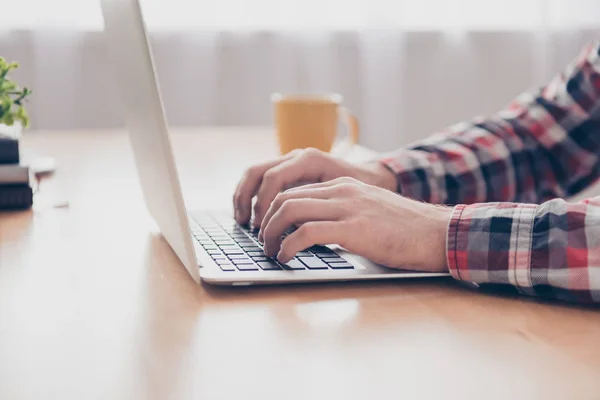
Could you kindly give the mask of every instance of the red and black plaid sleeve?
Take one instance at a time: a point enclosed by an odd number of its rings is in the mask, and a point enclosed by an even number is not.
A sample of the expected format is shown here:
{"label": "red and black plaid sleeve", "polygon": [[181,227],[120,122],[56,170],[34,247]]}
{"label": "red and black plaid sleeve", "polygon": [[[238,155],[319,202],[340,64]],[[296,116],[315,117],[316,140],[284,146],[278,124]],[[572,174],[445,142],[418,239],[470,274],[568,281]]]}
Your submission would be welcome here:
{"label": "red and black plaid sleeve", "polygon": [[600,198],[577,203],[568,203],[561,199],[576,194],[592,184],[600,177],[600,42],[590,45],[560,74],[536,94],[522,94],[505,110],[492,117],[456,125],[423,141],[385,156],[381,161],[396,174],[399,192],[406,196],[434,203],[455,205],[447,236],[447,257],[450,270],[455,278],[481,283],[511,284],[524,293],[583,302],[600,302]]}

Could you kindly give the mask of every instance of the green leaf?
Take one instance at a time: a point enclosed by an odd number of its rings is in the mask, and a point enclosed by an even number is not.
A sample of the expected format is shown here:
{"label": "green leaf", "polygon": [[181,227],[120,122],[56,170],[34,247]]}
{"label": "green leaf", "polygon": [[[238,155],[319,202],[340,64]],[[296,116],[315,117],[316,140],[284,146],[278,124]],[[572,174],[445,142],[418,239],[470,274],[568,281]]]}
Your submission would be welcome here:
{"label": "green leaf", "polygon": [[29,88],[24,88],[18,97],[15,99],[14,100],[15,103],[21,105],[21,101],[26,98],[30,93],[31,95],[31,90],[27,89]]}
{"label": "green leaf", "polygon": [[14,123],[14,119],[13,115],[9,112],[4,116],[3,121],[3,123],[9,126],[12,126]]}
{"label": "green leaf", "polygon": [[11,110],[12,104],[13,106],[13,101],[8,95],[4,94],[0,98],[0,102],[5,110]]}
{"label": "green leaf", "polygon": [[19,67],[19,64],[15,62],[8,63],[4,58],[0,57],[0,122],[9,125],[13,125],[16,120],[21,122],[24,127],[29,126],[29,116],[22,103],[26,97],[30,95],[32,91],[27,88],[20,89],[17,83],[9,79],[7,75],[10,71]]}
{"label": "green leaf", "polygon": [[3,58],[1,59],[0,60],[0,78],[5,78],[10,70],[16,69],[19,67],[19,63],[13,62],[9,64]]}
{"label": "green leaf", "polygon": [[14,112],[14,117],[22,123],[20,124],[24,127],[28,127],[29,125],[29,117],[24,107],[19,107],[15,113]]}
{"label": "green leaf", "polygon": [[9,80],[2,80],[0,84],[0,93],[6,92],[8,91],[12,91],[17,89],[17,85],[16,83]]}

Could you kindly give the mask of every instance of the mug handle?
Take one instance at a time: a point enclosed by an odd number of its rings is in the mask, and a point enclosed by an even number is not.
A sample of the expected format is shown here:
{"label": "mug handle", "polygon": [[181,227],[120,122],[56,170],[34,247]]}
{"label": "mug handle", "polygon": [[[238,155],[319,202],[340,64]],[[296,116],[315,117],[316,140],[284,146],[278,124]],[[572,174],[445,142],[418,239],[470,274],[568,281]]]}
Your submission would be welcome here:
{"label": "mug handle", "polygon": [[341,158],[347,158],[353,149],[354,145],[358,144],[359,136],[359,123],[357,117],[346,107],[338,106],[338,116],[339,120],[344,122],[348,129],[349,135],[349,139],[335,145],[333,149],[332,148],[332,153]]}
{"label": "mug handle", "polygon": [[350,143],[353,145],[357,144],[359,139],[359,123],[357,118],[348,108],[339,106],[338,110],[338,114],[340,118],[344,119],[349,131],[350,137]]}

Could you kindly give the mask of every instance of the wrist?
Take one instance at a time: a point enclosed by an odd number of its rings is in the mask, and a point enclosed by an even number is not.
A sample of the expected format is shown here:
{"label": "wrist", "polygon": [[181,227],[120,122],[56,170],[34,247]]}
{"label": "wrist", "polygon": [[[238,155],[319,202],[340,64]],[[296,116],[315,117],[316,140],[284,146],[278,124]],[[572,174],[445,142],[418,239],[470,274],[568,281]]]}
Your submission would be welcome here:
{"label": "wrist", "polygon": [[371,185],[375,186],[395,192],[397,192],[397,182],[395,174],[379,162],[377,161],[360,164],[360,168],[362,176],[359,180]]}
{"label": "wrist", "polygon": [[432,269],[437,272],[448,272],[447,255],[447,250],[446,246],[448,229],[449,223],[453,213],[453,208],[445,206],[432,206],[432,218],[433,248],[431,248],[432,252],[431,265]]}

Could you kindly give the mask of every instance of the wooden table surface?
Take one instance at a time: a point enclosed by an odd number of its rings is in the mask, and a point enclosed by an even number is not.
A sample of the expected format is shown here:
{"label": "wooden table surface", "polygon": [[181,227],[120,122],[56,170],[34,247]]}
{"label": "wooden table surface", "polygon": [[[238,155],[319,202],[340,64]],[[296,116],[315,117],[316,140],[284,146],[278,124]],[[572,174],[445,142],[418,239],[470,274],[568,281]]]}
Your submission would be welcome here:
{"label": "wooden table surface", "polygon": [[[216,288],[194,283],[161,236],[144,208],[128,141],[122,131],[99,132],[31,132],[22,139],[25,149],[55,156],[60,164],[58,174],[41,184],[33,211],[0,214],[0,399],[375,399],[381,398],[482,399],[600,399],[600,312],[596,309],[477,292],[460,286],[449,278],[361,283],[316,284],[259,288]],[[199,131],[177,129],[172,137],[187,203],[194,208],[228,206],[234,185],[246,165],[275,156],[276,146],[269,131],[257,129],[218,129]]]}

